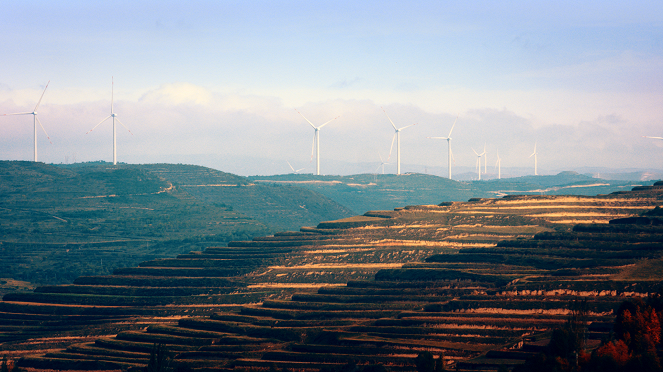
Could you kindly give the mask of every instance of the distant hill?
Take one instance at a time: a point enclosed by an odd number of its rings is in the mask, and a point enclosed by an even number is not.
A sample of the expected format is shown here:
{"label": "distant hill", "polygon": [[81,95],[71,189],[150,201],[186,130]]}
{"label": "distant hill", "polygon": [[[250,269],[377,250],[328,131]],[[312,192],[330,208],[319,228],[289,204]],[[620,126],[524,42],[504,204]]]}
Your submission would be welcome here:
{"label": "distant hill", "polygon": [[293,174],[270,176],[254,176],[249,178],[256,183],[288,185],[294,185],[314,190],[349,208],[357,214],[362,214],[371,210],[388,210],[409,205],[423,205],[454,201],[466,201],[472,198],[484,198],[517,194],[556,195],[570,194],[575,195],[586,195],[607,194],[611,192],[628,190],[637,185],[651,185],[654,181],[643,181],[635,184],[631,181],[603,180],[572,172],[562,172],[553,176],[527,176],[514,178],[461,182],[433,175],[410,173],[398,176],[393,174],[365,174],[349,176],[317,176],[309,174]]}
{"label": "distant hill", "polygon": [[355,215],[352,211],[338,203],[312,190],[291,185],[265,184],[256,184],[247,178],[204,167],[192,165],[154,164],[140,166],[152,174],[156,174],[172,182],[180,189],[185,191],[199,200],[209,203],[226,207],[255,219],[277,230],[298,230],[302,226],[315,226],[321,221],[343,218]]}
{"label": "distant hill", "polygon": [[1,161],[0,167],[0,264],[4,268],[0,278],[20,280],[35,283],[57,283],[68,282],[81,275],[108,274],[118,267],[133,266],[142,261],[168,256],[213,245],[223,245],[230,240],[247,239],[285,229],[297,229],[303,225],[314,225],[323,220],[337,219],[352,215],[348,210],[316,193],[302,188],[259,185],[252,185],[248,179],[198,166],[174,165],[113,165],[102,162],[57,166],[31,162]]}

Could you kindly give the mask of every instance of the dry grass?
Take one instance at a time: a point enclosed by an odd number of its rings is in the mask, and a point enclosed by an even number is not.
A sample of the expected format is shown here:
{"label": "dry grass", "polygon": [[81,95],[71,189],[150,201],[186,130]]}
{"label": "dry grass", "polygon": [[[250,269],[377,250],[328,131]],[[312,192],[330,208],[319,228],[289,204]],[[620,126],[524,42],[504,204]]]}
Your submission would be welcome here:
{"label": "dry grass", "polygon": [[631,280],[654,281],[663,281],[663,259],[652,259],[650,260],[643,260],[636,264],[628,267],[620,273],[614,276],[614,280]]}

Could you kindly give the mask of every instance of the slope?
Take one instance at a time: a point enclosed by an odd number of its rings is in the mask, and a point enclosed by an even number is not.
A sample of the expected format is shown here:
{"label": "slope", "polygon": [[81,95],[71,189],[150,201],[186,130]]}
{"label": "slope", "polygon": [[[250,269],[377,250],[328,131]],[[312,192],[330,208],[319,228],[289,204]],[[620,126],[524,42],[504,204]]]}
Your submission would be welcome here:
{"label": "slope", "polygon": [[[165,257],[211,245],[225,245],[228,241],[246,239],[278,230],[349,216],[349,212],[339,205],[312,191],[294,187],[254,186],[244,178],[202,167],[178,165],[111,165],[107,163],[90,163],[55,166],[41,163],[0,161],[0,264],[3,268],[1,292],[16,287],[15,279],[40,284],[66,283],[81,275],[110,274],[116,267],[131,267],[142,261]],[[200,193],[205,188],[191,185],[230,184]],[[297,203],[308,205],[313,212],[305,212]],[[272,215],[265,223],[259,218]]]}
{"label": "slope", "polygon": [[364,174],[349,176],[318,176],[307,174],[293,174],[270,176],[257,176],[249,177],[254,183],[269,184],[294,185],[314,190],[347,207],[357,214],[372,210],[389,210],[408,205],[423,205],[454,201],[465,201],[471,198],[483,198],[519,194],[548,195],[588,195],[607,194],[615,191],[628,190],[635,185],[652,185],[652,181],[638,182],[597,179],[571,172],[563,172],[554,176],[530,176],[497,180],[460,182],[432,175],[411,173],[398,176],[391,174]]}

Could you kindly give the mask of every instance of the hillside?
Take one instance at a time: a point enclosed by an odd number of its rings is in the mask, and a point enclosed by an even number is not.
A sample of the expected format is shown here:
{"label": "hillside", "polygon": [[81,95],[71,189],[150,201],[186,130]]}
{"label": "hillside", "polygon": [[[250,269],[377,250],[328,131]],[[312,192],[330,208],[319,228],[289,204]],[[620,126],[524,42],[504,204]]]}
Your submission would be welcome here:
{"label": "hillside", "polygon": [[[33,283],[67,283],[81,275],[110,274],[116,267],[131,267],[142,261],[173,256],[179,253],[202,248],[211,244],[225,245],[229,240],[247,239],[274,231],[316,223],[320,220],[341,218],[351,215],[349,211],[316,193],[301,188],[252,185],[247,179],[202,167],[178,165],[111,165],[107,163],[92,163],[56,166],[41,163],[4,161],[0,165],[0,265],[5,268],[1,276],[0,293]],[[304,213],[297,203],[306,203],[313,212]],[[198,192],[211,184],[230,187],[214,187],[211,192]],[[27,283],[14,283],[16,279]]]}
{"label": "hillside", "polygon": [[[146,365],[154,344],[162,343],[175,355],[174,364],[183,368],[257,370],[274,367],[314,370],[339,367],[346,363],[383,364],[393,371],[413,371],[415,356],[424,349],[442,356],[460,370],[496,370],[503,364],[512,366],[523,362],[552,329],[563,324],[575,299],[586,299],[590,310],[588,339],[594,344],[608,334],[615,309],[625,299],[657,291],[661,283],[663,221],[655,208],[663,203],[663,183],[602,196],[514,196],[374,211],[350,218],[320,223],[317,227],[229,243],[227,247],[211,247],[172,258],[147,261],[136,267],[116,270],[113,275],[80,277],[71,285],[43,286],[34,291],[6,295],[0,305],[1,348],[17,356],[30,354],[18,363],[25,367],[57,369],[115,369]],[[79,341],[61,351],[66,344]]]}
{"label": "hillside", "polygon": [[157,164],[140,166],[150,173],[168,180],[197,199],[207,203],[229,207],[236,211],[262,222],[276,230],[297,230],[302,226],[316,225],[319,221],[347,217],[354,215],[350,210],[338,203],[325,197],[314,191],[290,185],[274,185],[256,184],[245,178],[205,167],[189,165]]}
{"label": "hillside", "polygon": [[466,201],[472,198],[484,198],[517,194],[546,195],[589,195],[606,194],[616,191],[630,190],[635,185],[651,185],[653,181],[639,182],[598,179],[572,172],[563,172],[553,176],[529,176],[497,180],[460,182],[441,177],[423,174],[404,174],[399,176],[392,174],[365,174],[349,176],[317,176],[309,174],[292,174],[272,176],[257,176],[249,177],[253,182],[264,184],[293,185],[314,190],[347,207],[357,215],[372,210],[389,210],[408,205],[424,205],[450,201]]}

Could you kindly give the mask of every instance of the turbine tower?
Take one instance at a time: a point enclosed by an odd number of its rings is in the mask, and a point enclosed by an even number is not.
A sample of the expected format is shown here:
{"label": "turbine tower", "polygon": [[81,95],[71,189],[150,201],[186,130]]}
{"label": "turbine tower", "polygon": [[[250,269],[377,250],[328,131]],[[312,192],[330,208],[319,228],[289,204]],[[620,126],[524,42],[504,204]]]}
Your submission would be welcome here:
{"label": "turbine tower", "polygon": [[391,123],[395,131],[394,136],[393,135],[388,159],[389,161],[393,148],[394,140],[397,139],[397,175],[401,175],[400,168],[401,159],[400,148],[400,132],[406,128],[416,125],[416,123],[401,128],[397,128],[384,109],[383,110],[384,112],[387,117]]}
{"label": "turbine tower", "polygon": [[497,159],[495,167],[498,169],[498,179],[501,179],[501,158],[499,157],[499,153],[497,149]]}
{"label": "turbine tower", "polygon": [[314,151],[316,155],[316,175],[320,175],[320,161],[319,140],[319,133],[320,129],[332,121],[338,118],[339,116],[336,117],[321,125],[317,127],[312,123],[297,110],[295,109],[314,129],[314,134],[311,159],[313,156]]}
{"label": "turbine tower", "polygon": [[534,175],[538,175],[537,164],[537,156],[536,147],[536,143],[535,141],[534,151],[529,157],[535,156],[534,157]]}
{"label": "turbine tower", "polygon": [[38,162],[37,139],[37,122],[39,125],[47,137],[50,143],[52,143],[42,124],[37,116],[37,110],[42,100],[44,95],[47,88],[51,81],[48,81],[40,98],[32,112],[25,112],[8,114],[4,114],[4,116],[13,115],[33,115],[34,137],[34,162]]}
{"label": "turbine tower", "polygon": [[485,156],[485,147],[484,150],[481,154],[477,153],[472,147],[473,152],[477,155],[477,159],[476,168],[478,171],[478,180],[481,180],[481,158],[484,154]]}
{"label": "turbine tower", "polygon": [[[451,161],[453,157],[452,151],[450,147],[451,134],[455,126],[458,116],[457,116],[456,120],[455,120],[449,133],[447,137],[428,137],[426,138],[437,139],[443,139],[447,141],[448,145],[448,178],[451,179]],[[454,161],[455,163],[455,158]]]}
{"label": "turbine tower", "polygon": [[86,134],[91,132],[108,119],[111,118],[113,119],[113,165],[117,165],[116,146],[116,130],[115,121],[119,122],[132,136],[134,134],[122,123],[114,112],[113,106],[114,92],[114,81],[112,76],[111,106],[111,114],[90,130]]}

